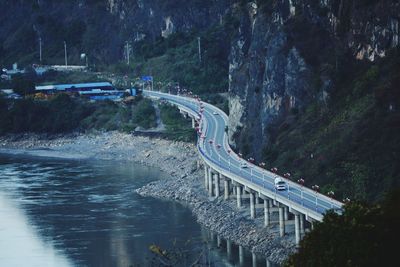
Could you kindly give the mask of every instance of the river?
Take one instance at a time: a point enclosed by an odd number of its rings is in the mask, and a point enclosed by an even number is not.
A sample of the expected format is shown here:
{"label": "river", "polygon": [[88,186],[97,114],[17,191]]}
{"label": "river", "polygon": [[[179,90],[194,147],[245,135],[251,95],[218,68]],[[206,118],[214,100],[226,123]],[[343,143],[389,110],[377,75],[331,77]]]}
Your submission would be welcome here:
{"label": "river", "polygon": [[[217,248],[217,239],[198,224],[189,209],[178,203],[139,196],[134,190],[154,180],[167,178],[158,170],[136,164],[107,161],[79,161],[0,155],[0,266],[55,266],[59,267],[70,266],[157,266],[161,262],[178,260],[175,266],[188,266],[199,258],[201,262],[211,261],[216,266],[233,266],[240,265],[236,246],[232,246],[232,255],[227,255],[222,240],[220,248]],[[151,244],[171,252],[167,257],[157,256],[150,251]],[[245,250],[242,261],[245,266],[251,265],[251,254]],[[259,259],[258,266],[265,266],[265,260]]]}

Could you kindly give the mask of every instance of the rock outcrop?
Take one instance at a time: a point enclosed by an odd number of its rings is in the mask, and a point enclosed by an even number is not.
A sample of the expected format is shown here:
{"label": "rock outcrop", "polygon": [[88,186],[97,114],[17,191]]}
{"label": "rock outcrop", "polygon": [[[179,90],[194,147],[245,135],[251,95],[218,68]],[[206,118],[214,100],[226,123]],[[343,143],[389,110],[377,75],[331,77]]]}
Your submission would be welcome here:
{"label": "rock outcrop", "polygon": [[251,1],[244,6],[236,7],[236,13],[240,19],[240,25],[231,46],[229,74],[230,111],[229,132],[231,144],[244,154],[251,154],[256,158],[260,158],[264,147],[268,144],[275,131],[291,112],[297,112],[305,108],[307,104],[316,99],[326,101],[332,89],[332,69],[337,68],[338,61],[345,57],[372,61],[385,56],[388,50],[399,45],[399,1],[365,1],[323,0],[319,1],[303,0]]}

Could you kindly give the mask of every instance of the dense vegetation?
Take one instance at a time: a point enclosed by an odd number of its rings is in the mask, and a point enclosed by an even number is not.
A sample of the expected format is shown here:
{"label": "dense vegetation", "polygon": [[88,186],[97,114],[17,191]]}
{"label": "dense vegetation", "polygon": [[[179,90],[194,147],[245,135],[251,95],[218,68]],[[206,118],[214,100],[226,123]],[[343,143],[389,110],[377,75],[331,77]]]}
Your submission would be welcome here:
{"label": "dense vegetation", "polygon": [[306,235],[300,244],[300,248],[298,252],[291,256],[286,266],[330,267],[339,266],[344,267],[395,266],[398,259],[398,248],[397,244],[400,237],[400,213],[398,212],[400,208],[400,191],[397,190],[386,197],[382,203],[374,205],[368,205],[355,202],[346,205],[343,215],[339,215],[333,212],[329,212],[324,218],[323,222],[317,223],[314,230]]}
{"label": "dense vegetation", "polygon": [[92,114],[82,120],[81,124],[82,130],[88,130],[93,129],[110,131],[113,130],[128,132],[134,131],[136,127],[140,126],[141,128],[148,129],[156,126],[156,115],[155,110],[151,101],[147,99],[140,98],[133,103],[125,105],[123,104],[119,104],[109,101],[96,103],[96,108]]}
{"label": "dense vegetation", "polygon": [[[154,75],[155,80],[153,85],[158,89],[162,89],[178,85],[182,88],[189,88],[198,94],[226,92],[228,88],[228,67],[229,45],[226,41],[229,37],[229,33],[224,26],[217,26],[207,31],[202,32],[180,33],[176,33],[168,37],[167,39],[161,38],[154,42],[146,40],[136,43],[133,49],[134,53],[133,58],[129,66],[123,63],[113,65],[108,69],[115,73],[124,74],[128,73],[134,77],[139,77],[142,75]],[[198,51],[198,41],[197,37],[201,37],[201,62]]]}
{"label": "dense vegetation", "polygon": [[156,126],[156,119],[155,110],[150,100],[138,98],[133,103],[127,104],[119,104],[109,101],[95,103],[91,103],[84,100],[71,98],[69,95],[61,94],[47,101],[36,100],[29,98],[18,100],[7,100],[0,96],[0,134],[15,133],[46,133],[51,134],[62,133],[66,133],[78,130],[82,131],[91,130],[119,130],[128,132],[132,131],[139,126],[145,129]]}
{"label": "dense vegetation", "polygon": [[322,192],[333,190],[341,201],[342,197],[363,200],[377,200],[387,191],[399,185],[400,177],[400,135],[400,110],[396,109],[400,104],[400,57],[398,51],[393,51],[384,59],[380,60],[373,64],[369,63],[348,64],[337,76],[336,88],[329,100],[325,102],[318,101],[308,106],[305,111],[293,110],[291,115],[287,117],[285,121],[276,126],[275,139],[264,151],[264,160],[270,164],[291,172],[297,178],[303,177],[308,185],[317,184],[322,185]]}
{"label": "dense vegetation", "polygon": [[194,142],[196,139],[196,135],[195,131],[191,128],[191,124],[190,120],[186,120],[179,112],[177,108],[168,104],[163,104],[160,106],[161,118],[165,126],[167,135],[174,140],[190,142]]}

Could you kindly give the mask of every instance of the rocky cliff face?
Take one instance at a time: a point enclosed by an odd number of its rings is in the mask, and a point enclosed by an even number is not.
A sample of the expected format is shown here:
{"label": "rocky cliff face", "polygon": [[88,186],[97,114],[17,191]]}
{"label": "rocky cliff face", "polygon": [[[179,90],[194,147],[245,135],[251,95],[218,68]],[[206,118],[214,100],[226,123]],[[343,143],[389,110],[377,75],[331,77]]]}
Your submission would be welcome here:
{"label": "rocky cliff face", "polygon": [[205,1],[195,0],[187,1],[169,0],[171,1],[155,0],[146,1],[142,0],[131,1],[127,0],[107,0],[107,8],[109,12],[117,16],[120,21],[121,27],[126,29],[130,38],[134,40],[137,39],[137,34],[143,38],[149,35],[153,38],[166,37],[175,32],[205,29],[220,21],[229,8],[230,4],[234,0]]}
{"label": "rocky cliff face", "polygon": [[[42,38],[47,58],[59,57],[62,53],[62,49],[58,52],[57,48],[64,40],[68,42],[71,54],[79,55],[77,51],[89,53],[101,63],[114,63],[123,58],[125,42],[133,43],[143,40],[153,42],[177,32],[201,31],[220,22],[234,0],[205,1],[201,0],[191,0],[187,1],[171,0],[167,1],[159,0],[59,0],[22,0],[16,1],[0,0],[1,7],[0,14],[0,21],[2,25],[0,32],[0,50],[3,55],[0,62],[8,64],[18,61],[32,61],[37,55],[38,39]],[[21,60],[21,53],[28,58]]]}
{"label": "rocky cliff face", "polygon": [[292,112],[296,113],[305,108],[309,102],[315,99],[326,102],[333,87],[334,70],[343,59],[350,58],[373,61],[380,57],[384,57],[388,49],[399,45],[399,18],[400,10],[398,1],[367,1],[323,0],[317,1],[303,0],[251,1],[241,8],[237,7],[241,22],[231,48],[229,76],[230,82],[230,117],[229,130],[230,142],[245,154],[260,158],[263,149],[270,141],[278,127],[282,127],[282,123]]}

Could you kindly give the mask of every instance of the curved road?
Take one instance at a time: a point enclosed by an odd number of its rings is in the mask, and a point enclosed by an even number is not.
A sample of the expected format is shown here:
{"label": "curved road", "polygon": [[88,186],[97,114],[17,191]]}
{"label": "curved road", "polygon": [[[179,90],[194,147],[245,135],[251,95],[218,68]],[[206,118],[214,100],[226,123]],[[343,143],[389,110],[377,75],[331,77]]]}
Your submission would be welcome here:
{"label": "curved road", "polygon": [[[228,117],[223,111],[212,105],[192,98],[179,96],[152,91],[143,91],[144,96],[166,100],[188,113],[199,121],[201,136],[198,141],[197,147],[204,161],[215,170],[224,175],[244,185],[296,210],[317,221],[321,221],[325,212],[330,209],[340,212],[343,204],[315,191],[281,177],[287,183],[287,190],[283,191],[279,191],[275,190],[274,183],[275,178],[280,176],[248,162],[240,157],[229,147],[227,134],[225,132],[225,128],[228,124]],[[246,163],[247,168],[241,168],[242,163]],[[203,112],[199,111],[203,106]]]}

